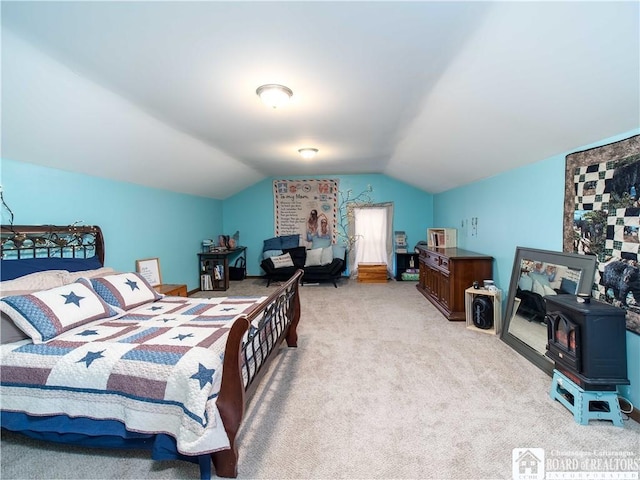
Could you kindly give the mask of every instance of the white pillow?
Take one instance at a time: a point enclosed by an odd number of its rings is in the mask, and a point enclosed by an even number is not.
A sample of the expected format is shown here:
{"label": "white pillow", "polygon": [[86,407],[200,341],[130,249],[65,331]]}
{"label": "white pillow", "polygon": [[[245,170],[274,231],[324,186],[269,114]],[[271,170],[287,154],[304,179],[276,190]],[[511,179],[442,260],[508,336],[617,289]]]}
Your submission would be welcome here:
{"label": "white pillow", "polygon": [[329,247],[322,248],[321,260],[320,264],[325,265],[330,264],[333,260],[333,249],[330,245]]}
{"label": "white pillow", "polygon": [[112,267],[102,267],[98,269],[80,271],[74,272],[67,272],[63,279],[65,284],[72,283],[76,281],[80,278],[88,278],[88,279],[100,277],[116,273]]}
{"label": "white pillow", "polygon": [[288,253],[278,256],[270,257],[275,269],[294,266],[292,259],[289,253]]}
{"label": "white pillow", "polygon": [[0,282],[0,291],[6,291],[29,290],[38,291],[63,286],[64,284],[65,277],[69,272],[65,270],[49,270],[47,271],[37,272],[25,275],[12,280]]}
{"label": "white pillow", "polygon": [[316,266],[320,266],[322,258],[322,248],[317,248],[315,249],[311,249],[307,250],[305,265],[305,267]]}

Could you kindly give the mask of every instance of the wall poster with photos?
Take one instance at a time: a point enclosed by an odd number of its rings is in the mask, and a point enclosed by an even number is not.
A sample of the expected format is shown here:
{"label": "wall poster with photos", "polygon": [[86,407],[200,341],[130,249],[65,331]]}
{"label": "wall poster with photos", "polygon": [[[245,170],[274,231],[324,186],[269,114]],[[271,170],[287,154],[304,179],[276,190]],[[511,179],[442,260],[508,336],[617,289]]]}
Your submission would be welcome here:
{"label": "wall poster with photos", "polygon": [[338,179],[297,179],[293,180],[274,180],[273,184],[275,217],[275,236],[300,234],[300,244],[310,248],[314,241],[319,244],[325,241],[336,244],[337,226],[338,190]]}
{"label": "wall poster with photos", "polygon": [[640,206],[640,134],[614,143],[571,154],[566,156],[563,251],[594,255],[598,258],[592,293],[595,299],[626,309],[627,329],[640,335],[640,266],[638,256],[640,248],[639,232]]}

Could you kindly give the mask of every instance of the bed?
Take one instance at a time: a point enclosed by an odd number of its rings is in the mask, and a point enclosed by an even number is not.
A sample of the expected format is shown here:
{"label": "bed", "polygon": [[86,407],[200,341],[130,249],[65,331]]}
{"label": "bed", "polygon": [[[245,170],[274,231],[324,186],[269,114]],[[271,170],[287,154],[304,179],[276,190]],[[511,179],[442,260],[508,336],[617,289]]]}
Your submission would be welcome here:
{"label": "bed", "polygon": [[1,288],[2,334],[0,382],[2,428],[49,441],[101,447],[150,449],[155,460],[178,459],[199,463],[201,478],[210,478],[212,464],[218,477],[236,477],[238,462],[237,436],[246,406],[285,339],[289,347],[297,346],[297,326],[300,317],[299,284],[302,270],[267,297],[186,298],[161,296],[136,272],[117,272],[104,265],[104,239],[98,226],[9,226],[2,226]]}

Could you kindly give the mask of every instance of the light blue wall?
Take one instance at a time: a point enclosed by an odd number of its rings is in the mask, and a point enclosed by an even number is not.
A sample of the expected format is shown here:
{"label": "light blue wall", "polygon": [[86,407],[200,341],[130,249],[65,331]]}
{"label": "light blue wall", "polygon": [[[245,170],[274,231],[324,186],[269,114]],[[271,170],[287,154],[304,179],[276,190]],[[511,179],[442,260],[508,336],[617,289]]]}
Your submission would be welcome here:
{"label": "light blue wall", "polygon": [[[566,153],[452,190],[434,196],[434,225],[439,226],[457,226],[460,247],[494,256],[494,278],[497,284],[504,292],[508,291],[516,246],[563,251],[563,225],[565,158],[570,152]],[[631,382],[630,387],[620,387],[621,393],[636,405],[640,405],[640,335],[627,332],[628,375]],[[573,150],[578,151],[614,142],[640,133],[639,129]],[[478,217],[477,236],[472,236],[471,217]],[[464,219],[465,228],[460,228]]]}
{"label": "light blue wall", "polygon": [[[85,224],[94,224],[102,227],[106,245],[105,265],[113,267],[119,271],[134,271],[136,259],[159,257],[163,283],[186,283],[189,290],[199,288],[198,259],[202,238],[210,238],[222,228],[222,201],[180,194],[38,166],[32,164],[3,159],[1,166],[1,181],[4,191],[4,199],[15,215],[14,224],[52,224],[67,225],[80,220]],[[2,224],[8,223],[8,213],[2,208]]]}
{"label": "light blue wall", "polygon": [[[516,246],[562,251],[564,188],[564,156],[558,156],[439,194],[434,196],[434,221],[437,226],[454,227],[458,229],[458,247],[494,256],[494,279],[497,285],[504,290],[508,289]],[[477,217],[477,230],[474,236],[471,220]]]}
{"label": "light blue wall", "polygon": [[[327,178],[338,179],[340,190],[344,192],[351,189],[355,196],[371,185],[373,189],[371,196],[374,202],[394,202],[394,230],[405,230],[411,248],[417,241],[426,239],[426,228],[432,226],[433,196],[425,192],[382,174],[368,174],[366,175],[336,175],[297,177],[286,177],[291,179],[304,178]],[[263,273],[259,266],[263,242],[274,235],[274,210],[272,188],[273,178],[268,178],[225,200],[223,207],[223,226],[226,234],[233,234],[236,230],[240,230],[240,243],[247,247],[247,269],[249,275],[259,275]]]}

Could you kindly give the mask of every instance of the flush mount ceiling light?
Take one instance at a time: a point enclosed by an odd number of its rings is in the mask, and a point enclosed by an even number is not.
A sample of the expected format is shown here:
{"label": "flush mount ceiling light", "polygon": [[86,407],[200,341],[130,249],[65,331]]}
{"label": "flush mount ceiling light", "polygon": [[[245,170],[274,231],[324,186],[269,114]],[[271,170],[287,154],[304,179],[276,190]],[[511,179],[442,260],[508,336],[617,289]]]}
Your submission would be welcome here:
{"label": "flush mount ceiling light", "polygon": [[298,151],[303,158],[307,159],[311,159],[315,157],[318,152],[318,149],[314,148],[302,148],[298,150]]}
{"label": "flush mount ceiling light", "polygon": [[292,90],[285,86],[277,84],[266,84],[257,88],[256,93],[265,104],[275,109],[288,102],[293,94]]}

